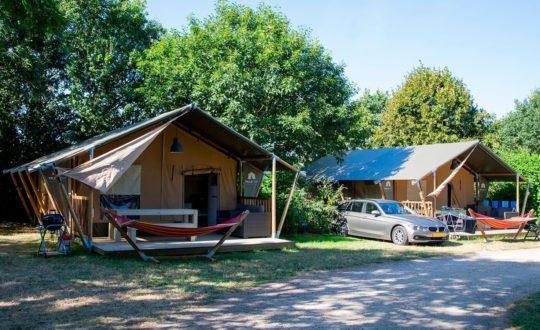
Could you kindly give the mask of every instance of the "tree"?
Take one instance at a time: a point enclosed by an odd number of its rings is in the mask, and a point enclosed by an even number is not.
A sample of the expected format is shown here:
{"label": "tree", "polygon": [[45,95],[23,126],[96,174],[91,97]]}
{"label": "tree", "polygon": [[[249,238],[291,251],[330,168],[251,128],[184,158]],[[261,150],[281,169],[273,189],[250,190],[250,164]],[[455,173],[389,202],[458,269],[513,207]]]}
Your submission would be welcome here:
{"label": "tree", "polygon": [[72,129],[75,134],[74,139],[79,140],[116,128],[140,119],[140,109],[135,105],[139,104],[134,90],[142,84],[141,78],[136,68],[136,61],[145,49],[149,47],[152,41],[160,37],[162,29],[156,22],[147,20],[144,1],[114,0],[91,0],[87,1],[65,0],[62,5],[68,24],[66,30],[66,52],[69,56],[66,65],[67,77],[65,89],[69,92],[69,103],[77,117],[77,121],[73,124]]}
{"label": "tree", "polygon": [[532,153],[540,153],[540,89],[536,89],[530,96],[522,101],[515,100],[515,110],[501,120],[497,135],[502,148],[509,149],[514,149],[519,146]]}
{"label": "tree", "polygon": [[[540,164],[540,154],[536,153],[531,153],[527,150],[523,148],[514,148],[516,147],[506,150],[499,150],[498,153],[502,159],[515,169],[515,170],[530,181],[530,196],[526,208],[528,210],[532,208],[537,210],[540,205],[540,167],[537,165]],[[516,192],[515,183],[511,182],[505,182],[503,183],[493,183],[490,185],[488,198],[500,200],[514,200]],[[522,196],[522,204],[526,189],[525,185],[521,185],[520,195]]]}
{"label": "tree", "polygon": [[169,33],[146,52],[144,59],[139,62],[139,67],[144,77],[144,86],[138,90],[145,96],[146,108],[159,112],[169,110],[189,102],[194,102],[213,115],[255,141],[294,162],[300,163],[309,161],[324,155],[341,151],[347,148],[347,133],[351,124],[348,119],[351,109],[346,106],[355,89],[345,77],[343,66],[335,64],[326,50],[304,30],[294,30],[284,15],[267,6],[261,5],[255,10],[239,5],[219,2],[213,15],[201,20],[190,18],[188,27],[184,30]]}
{"label": "tree", "polygon": [[462,80],[455,78],[447,68],[440,70],[420,66],[407,75],[403,84],[394,94],[388,105],[388,109],[382,117],[383,124],[376,132],[374,138],[376,144],[384,146],[400,146],[422,144],[453,142],[482,137],[482,133],[491,122],[491,116],[476,106],[470,93]]}
{"label": "tree", "polygon": [[62,33],[65,23],[57,1],[46,1],[28,0],[26,1],[0,1],[0,168],[4,168],[37,156],[41,153],[51,151],[64,143],[67,124],[71,118],[63,96],[59,91],[59,87],[64,77],[62,69],[66,60],[62,48]]}
{"label": "tree", "polygon": [[371,147],[373,143],[372,138],[375,132],[382,124],[382,116],[386,111],[390,93],[377,90],[377,91],[371,94],[369,90],[365,90],[361,97],[354,101],[350,105],[353,109],[351,112],[353,116],[351,119],[354,123],[349,132],[349,149],[367,148]]}

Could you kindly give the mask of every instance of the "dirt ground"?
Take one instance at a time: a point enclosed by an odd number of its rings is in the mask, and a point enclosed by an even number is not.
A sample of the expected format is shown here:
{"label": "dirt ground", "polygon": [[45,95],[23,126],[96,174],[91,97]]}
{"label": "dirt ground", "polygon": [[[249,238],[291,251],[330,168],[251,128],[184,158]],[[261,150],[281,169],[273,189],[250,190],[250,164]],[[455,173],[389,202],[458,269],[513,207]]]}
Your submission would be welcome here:
{"label": "dirt ground", "polygon": [[[421,246],[399,247],[387,242],[330,236],[312,236],[296,237],[298,249],[225,254],[219,255],[216,263],[195,259],[163,261],[160,265],[145,263],[134,257],[103,257],[87,253],[80,247],[75,248],[72,256],[46,259],[35,255],[39,239],[35,228],[3,226],[0,230],[0,329],[29,328],[87,328],[152,327],[162,325],[180,327],[183,323],[204,326],[189,319],[183,319],[190,308],[197,311],[213,302],[219,302],[226,296],[247,290],[246,295],[252,295],[262,290],[267,283],[281,283],[297,276],[333,269],[350,269],[355,266],[385,263],[384,269],[389,261],[419,260],[413,264],[420,271],[426,258],[451,255],[472,255],[479,251],[496,251],[510,249],[540,247],[540,242],[529,241],[525,242],[497,241],[487,244],[480,241],[450,242],[442,246]],[[468,276],[474,276],[474,269],[470,268]]]}

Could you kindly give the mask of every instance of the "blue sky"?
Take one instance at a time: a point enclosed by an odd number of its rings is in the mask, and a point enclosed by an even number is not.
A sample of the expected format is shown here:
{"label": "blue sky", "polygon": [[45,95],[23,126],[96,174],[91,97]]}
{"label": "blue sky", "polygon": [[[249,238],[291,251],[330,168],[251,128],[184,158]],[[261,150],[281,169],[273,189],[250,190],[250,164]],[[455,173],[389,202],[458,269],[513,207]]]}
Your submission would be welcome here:
{"label": "blue sky", "polygon": [[[448,67],[454,75],[462,79],[471,91],[478,105],[500,117],[514,108],[514,99],[523,99],[540,86],[540,1],[436,0],[415,1],[409,0],[380,1],[328,0],[266,0],[265,4],[274,6],[288,17],[294,27],[306,27],[310,29],[312,37],[318,39],[331,54],[335,62],[345,64],[347,77],[356,84],[359,89],[382,90],[393,90],[401,84],[405,75],[421,62],[426,66],[437,67]],[[168,28],[182,29],[187,23],[187,16],[191,14],[200,18],[207,16],[214,11],[214,0],[147,0],[148,15]],[[256,7],[261,1],[238,0],[234,2]]]}

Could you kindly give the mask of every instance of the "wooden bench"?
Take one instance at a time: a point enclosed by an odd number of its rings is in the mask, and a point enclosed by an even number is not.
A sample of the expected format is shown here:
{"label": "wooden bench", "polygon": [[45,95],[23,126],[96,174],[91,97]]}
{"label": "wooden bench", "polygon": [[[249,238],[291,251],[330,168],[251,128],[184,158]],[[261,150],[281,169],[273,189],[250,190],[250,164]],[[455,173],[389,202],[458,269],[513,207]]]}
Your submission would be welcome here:
{"label": "wooden bench", "polygon": [[[126,216],[182,216],[184,221],[186,217],[191,217],[191,221],[185,222],[159,223],[165,226],[194,228],[198,227],[198,210],[194,209],[117,209],[116,211],[119,215]],[[110,226],[109,231],[111,238],[118,242],[121,240],[121,236],[117,229]],[[131,227],[127,227],[127,233],[133,241],[136,241],[137,230]],[[191,236],[190,241],[196,241],[196,236]]]}

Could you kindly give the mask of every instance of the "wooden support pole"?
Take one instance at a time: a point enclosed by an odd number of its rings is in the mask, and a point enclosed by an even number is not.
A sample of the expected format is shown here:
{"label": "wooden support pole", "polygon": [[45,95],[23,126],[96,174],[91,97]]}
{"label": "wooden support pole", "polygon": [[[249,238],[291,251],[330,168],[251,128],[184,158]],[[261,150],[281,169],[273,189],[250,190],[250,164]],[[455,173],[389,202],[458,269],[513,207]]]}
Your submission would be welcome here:
{"label": "wooden support pole", "polygon": [[[88,209],[89,216],[88,223],[89,239],[92,240],[93,238],[93,223],[95,214],[94,205],[94,189],[90,187],[90,194],[88,202]],[[88,151],[89,155],[89,160],[91,161],[94,157],[94,148],[92,148]],[[79,165],[78,163],[77,166]]]}
{"label": "wooden support pole", "polygon": [[428,211],[424,196],[420,182],[420,180],[417,180],[417,186],[419,190],[419,194],[422,204],[423,209],[424,211],[424,215],[429,217]]}
{"label": "wooden support pole", "polygon": [[71,201],[64,185],[60,182],[59,183],[63,196],[64,197],[66,202],[74,224],[76,229],[79,234],[84,247],[89,251],[91,250],[91,244],[87,241],[83,231],[77,215],[74,209],[73,208]]}
{"label": "wooden support pole", "polygon": [[272,159],[272,186],[271,207],[271,225],[272,223],[271,230],[272,238],[276,238],[276,222],[277,214],[276,216],[277,210],[277,198],[276,185],[277,187],[276,178],[276,159],[275,155]]}
{"label": "wooden support pole", "polygon": [[282,214],[281,217],[279,225],[277,229],[276,237],[279,238],[283,227],[290,204],[295,190],[300,171],[296,171],[295,177],[285,206]]}
{"label": "wooden support pole", "polygon": [[528,182],[527,187],[527,188],[524,200],[522,207],[522,211],[521,216],[524,216],[526,211],[526,208],[528,200],[530,193],[530,185]]}
{"label": "wooden support pole", "polygon": [[39,193],[39,191],[36,186],[32,179],[32,178],[28,170],[25,170],[28,180],[33,191],[37,200],[42,213],[42,214],[46,214],[47,212],[47,208],[43,202]]}
{"label": "wooden support pole", "polygon": [[239,177],[240,175],[239,184],[239,191],[240,197],[244,197],[244,163],[243,161],[239,161]]}
{"label": "wooden support pole", "polygon": [[520,181],[520,176],[518,173],[516,176],[516,211],[519,215],[520,209],[520,193],[519,189]]}
{"label": "wooden support pole", "polygon": [[31,192],[27,185],[24,177],[22,174],[22,172],[18,172],[18,174],[22,184],[27,196],[30,203],[38,221],[39,222],[41,222],[41,214],[38,206],[36,205]]}
{"label": "wooden support pole", "polygon": [[58,204],[51,192],[51,190],[49,186],[49,183],[42,169],[40,167],[39,172],[40,175],[44,181],[44,185],[46,192],[54,206],[55,210],[59,213],[60,213],[60,209]]}
{"label": "wooden support pole", "polygon": [[[433,190],[434,190],[438,187],[437,183],[436,170],[434,170],[433,172],[432,170],[433,182]],[[437,200],[438,196],[434,196],[433,199],[433,211],[437,210]]]}
{"label": "wooden support pole", "polygon": [[382,181],[379,181],[378,185],[380,190],[381,195],[381,199],[386,200],[386,197]]}
{"label": "wooden support pole", "polygon": [[32,221],[32,214],[29,208],[26,200],[21,190],[22,188],[19,186],[14,174],[15,173],[10,173],[10,175],[12,179],[14,185],[22,204],[29,219],[30,220]]}

